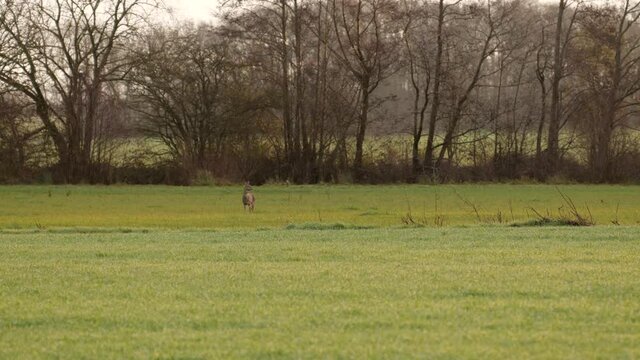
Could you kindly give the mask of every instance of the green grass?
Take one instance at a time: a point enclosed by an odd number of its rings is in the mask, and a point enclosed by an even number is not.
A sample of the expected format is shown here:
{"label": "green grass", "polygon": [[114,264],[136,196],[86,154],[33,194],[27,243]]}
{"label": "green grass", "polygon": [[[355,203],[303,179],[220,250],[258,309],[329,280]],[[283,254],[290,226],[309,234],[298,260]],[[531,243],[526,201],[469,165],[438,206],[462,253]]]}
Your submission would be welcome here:
{"label": "green grass", "polygon": [[640,357],[640,229],[636,227],[558,228],[523,228],[476,226],[470,228],[337,230],[318,231],[290,230],[201,232],[172,231],[89,234],[66,233],[0,234],[0,359],[81,358],[119,359],[130,358],[187,359],[224,358],[607,358],[631,359]]}
{"label": "green grass", "polygon": [[[540,185],[480,185],[411,186],[270,186],[256,187],[257,211],[252,215],[245,214],[241,207],[241,187],[188,187],[119,186],[109,187],[72,186],[18,186],[0,187],[0,229],[102,228],[237,229],[283,228],[291,225],[318,224],[322,227],[329,227],[333,224],[342,224],[346,227],[379,227],[402,226],[402,219],[410,210],[414,218],[433,227],[437,215],[441,216],[445,226],[496,222],[499,212],[503,222],[524,222],[535,219],[531,207],[542,213],[549,211],[555,214],[564,205],[554,186]],[[638,225],[640,221],[640,186],[610,186],[575,185],[560,187],[561,191],[572,197],[578,208],[585,213],[588,206],[597,224],[606,225],[617,218],[622,225]],[[479,209],[481,219],[461,198],[474,203]],[[438,198],[438,213],[434,210]]]}
{"label": "green grass", "polygon": [[[560,190],[572,199],[585,216],[590,211],[599,227],[580,228],[541,226],[530,208],[553,215],[568,211],[555,187],[542,185],[452,185],[443,186],[256,186],[257,212],[248,215],[241,207],[241,187],[24,186],[0,187],[0,358],[200,359],[223,358],[640,358],[640,186],[560,186]],[[420,224],[404,225],[408,212]],[[443,227],[435,227],[436,218],[443,219]],[[624,226],[606,226],[615,220]]]}

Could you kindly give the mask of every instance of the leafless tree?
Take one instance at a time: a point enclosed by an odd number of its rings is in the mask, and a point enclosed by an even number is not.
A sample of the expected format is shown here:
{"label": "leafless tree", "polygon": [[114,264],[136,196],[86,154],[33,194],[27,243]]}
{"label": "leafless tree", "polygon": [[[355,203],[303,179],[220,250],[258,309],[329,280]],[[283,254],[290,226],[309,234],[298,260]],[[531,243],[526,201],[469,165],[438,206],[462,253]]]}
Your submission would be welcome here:
{"label": "leafless tree", "polygon": [[360,92],[360,100],[359,119],[356,131],[355,157],[353,165],[354,177],[357,182],[364,179],[363,158],[363,149],[369,118],[372,93],[377,89],[383,79],[390,75],[396,62],[398,44],[401,40],[400,27],[397,18],[396,2],[385,0],[332,0],[330,4],[330,10],[336,37],[336,44],[331,44],[332,51],[341,64],[349,70],[358,83]]}
{"label": "leafless tree", "polygon": [[68,183],[110,181],[119,166],[116,148],[143,137],[171,155],[172,161],[147,165],[158,172],[179,167],[191,179],[203,169],[228,180],[270,179],[304,183],[340,181],[375,182],[407,180],[415,183],[425,176],[441,181],[535,177],[540,180],[561,176],[602,182],[637,179],[628,169],[640,151],[636,131],[640,126],[640,1],[557,0],[552,2],[517,0],[228,0],[220,8],[219,22],[205,25],[159,23],[149,27],[146,19],[159,0],[0,0],[0,172],[0,182],[27,178],[53,170],[57,180]]}
{"label": "leafless tree", "polygon": [[475,25],[469,27],[467,33],[469,44],[476,44],[476,48],[470,45],[466,48],[474,49],[472,58],[476,58],[468,65],[462,68],[466,75],[464,84],[457,91],[448,123],[445,128],[442,145],[438,156],[435,161],[435,168],[439,167],[447,155],[452,153],[455,139],[459,135],[458,131],[460,122],[464,114],[463,112],[473,92],[482,80],[488,76],[485,67],[487,61],[500,47],[500,42],[496,40],[501,36],[513,30],[512,15],[520,3],[516,1],[503,3],[499,2],[494,3],[490,1],[485,5],[472,5],[469,9],[472,15],[478,16],[479,20]]}
{"label": "leafless tree", "polygon": [[584,97],[584,107],[590,111],[584,117],[589,120],[586,124],[590,141],[589,158],[595,181],[608,181],[613,179],[615,153],[612,147],[616,131],[625,128],[640,109],[637,95],[640,91],[640,1],[624,0],[619,6],[607,5],[593,5],[586,8],[580,20],[580,30],[585,33],[578,56],[582,62],[581,71],[582,77],[587,85],[589,95]]}
{"label": "leafless tree", "polygon": [[553,74],[551,84],[551,103],[549,123],[547,143],[547,174],[552,174],[556,172],[560,156],[560,148],[559,139],[561,127],[563,110],[561,100],[561,83],[566,74],[566,62],[567,52],[572,41],[576,19],[583,1],[581,0],[559,0],[557,11],[556,26],[554,35],[553,66]]}
{"label": "leafless tree", "polygon": [[[434,96],[434,103],[439,101],[439,93],[444,42],[443,37],[443,26],[446,9],[457,4],[447,5],[440,1],[437,13],[437,29],[434,33],[432,24],[433,20],[430,14],[434,7],[427,2],[405,1],[403,4],[404,22],[403,37],[407,71],[411,88],[413,92],[412,125],[412,181],[416,181],[419,176],[425,171],[421,159],[420,146],[431,100]],[[437,106],[432,105],[431,118],[427,133],[430,139],[428,147],[432,147],[435,130],[435,123],[437,119]]]}
{"label": "leafless tree", "polygon": [[234,80],[234,72],[238,70],[232,62],[233,52],[227,40],[215,34],[215,29],[205,26],[195,27],[189,24],[181,24],[179,29],[158,30],[149,35],[137,55],[139,65],[129,76],[131,100],[136,111],[142,115],[143,121],[140,127],[153,138],[159,138],[170,150],[172,155],[187,171],[207,170],[211,162],[220,158],[229,138],[245,132],[249,135],[245,123],[233,121],[242,113],[240,107],[245,106],[247,111],[253,99],[246,96]]}
{"label": "leafless tree", "polygon": [[96,127],[101,101],[108,89],[107,84],[120,80],[132,67],[125,55],[127,47],[137,30],[143,15],[150,4],[145,0],[93,0],[89,1],[73,0],[2,0],[0,6],[3,10],[0,21],[0,81],[29,98],[33,103],[40,121],[55,145],[62,179],[67,182],[78,182],[89,179],[92,162],[92,151],[96,134]]}
{"label": "leafless tree", "polygon": [[27,104],[20,96],[10,92],[0,92],[0,181],[18,181],[27,179],[28,165],[33,162],[38,162],[38,158],[37,153],[42,151],[42,145],[37,141],[44,129],[39,125],[29,120],[33,112],[33,108]]}

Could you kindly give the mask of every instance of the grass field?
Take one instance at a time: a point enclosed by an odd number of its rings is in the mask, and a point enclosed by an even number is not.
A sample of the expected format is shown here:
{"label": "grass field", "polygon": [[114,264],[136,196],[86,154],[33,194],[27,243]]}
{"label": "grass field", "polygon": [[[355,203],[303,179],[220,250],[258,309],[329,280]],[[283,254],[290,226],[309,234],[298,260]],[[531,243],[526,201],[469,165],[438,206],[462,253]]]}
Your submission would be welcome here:
{"label": "grass field", "polygon": [[640,357],[640,232],[635,227],[545,228],[474,227],[443,229],[404,229],[325,231],[263,231],[115,233],[107,234],[0,234],[0,358],[12,359],[65,358],[147,358],[170,359],[243,358],[610,358],[631,359]]}
{"label": "grass field", "polygon": [[[257,211],[250,215],[242,210],[239,187],[76,187],[30,186],[0,187],[0,359],[66,358],[70,359],[351,358],[569,358],[574,359],[607,358],[634,359],[640,357],[640,186],[563,186],[558,189],[571,198],[582,212],[593,214],[596,227],[510,227],[534,218],[531,208],[550,213],[565,212],[566,205],[555,187],[538,185],[462,185],[458,186],[360,186],[256,187]],[[411,212],[414,219],[425,219],[426,227],[405,226],[401,218]],[[436,217],[445,219],[435,227]],[[610,225],[614,219],[623,226]]]}
{"label": "grass field", "polygon": [[[241,203],[241,187],[155,187],[151,186],[77,187],[31,186],[0,187],[0,229],[67,228],[99,228],[238,229],[282,228],[290,224],[336,224],[378,227],[403,226],[402,218],[410,211],[415,219],[423,219],[425,224],[434,225],[436,216],[441,216],[444,225],[470,225],[487,222],[495,223],[499,213],[503,222],[520,222],[535,218],[531,207],[542,213],[557,213],[560,207],[566,207],[556,187],[544,185],[448,185],[444,186],[274,186],[256,187],[257,211],[249,217],[244,213]],[[597,224],[606,225],[617,219],[621,225],[640,225],[640,186],[601,186],[575,185],[558,187],[561,191],[571,197],[580,211],[586,214],[588,206]],[[480,215],[479,220],[469,203],[475,204]]]}

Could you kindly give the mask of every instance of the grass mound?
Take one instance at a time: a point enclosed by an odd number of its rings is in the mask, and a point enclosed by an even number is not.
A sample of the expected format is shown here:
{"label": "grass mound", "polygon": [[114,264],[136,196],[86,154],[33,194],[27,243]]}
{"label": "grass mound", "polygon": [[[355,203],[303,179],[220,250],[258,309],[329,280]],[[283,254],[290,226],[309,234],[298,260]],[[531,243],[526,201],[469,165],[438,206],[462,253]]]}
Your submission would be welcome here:
{"label": "grass mound", "polygon": [[372,229],[372,226],[366,226],[350,224],[338,223],[304,223],[300,224],[290,224],[285,227],[286,230],[359,230]]}
{"label": "grass mound", "polygon": [[571,227],[584,227],[593,226],[593,224],[585,222],[570,219],[554,218],[541,218],[539,219],[535,219],[523,222],[513,223],[511,227]]}
{"label": "grass mound", "polygon": [[40,226],[35,228],[10,228],[0,229],[0,234],[37,234],[41,233],[56,234],[119,234],[142,233],[149,233],[152,229],[142,228],[111,228],[89,227],[64,227],[48,228]]}

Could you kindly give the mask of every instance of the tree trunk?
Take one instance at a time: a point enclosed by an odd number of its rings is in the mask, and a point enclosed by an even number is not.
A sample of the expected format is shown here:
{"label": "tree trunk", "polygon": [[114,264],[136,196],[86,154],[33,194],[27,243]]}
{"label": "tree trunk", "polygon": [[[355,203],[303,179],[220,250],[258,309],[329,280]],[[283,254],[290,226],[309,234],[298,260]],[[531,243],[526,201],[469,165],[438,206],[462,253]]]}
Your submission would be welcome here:
{"label": "tree trunk", "polygon": [[610,155],[610,148],[612,133],[612,129],[608,124],[601,127],[596,137],[595,156],[593,169],[594,171],[594,180],[597,182],[606,182],[612,180]]}
{"label": "tree trunk", "polygon": [[368,123],[369,101],[370,94],[369,89],[369,79],[365,78],[361,83],[362,92],[361,105],[361,111],[358,124],[356,138],[356,149],[354,163],[354,178],[356,182],[361,182],[364,180],[363,157],[363,148],[366,132],[366,128]]}
{"label": "tree trunk", "polygon": [[445,15],[444,0],[440,0],[439,3],[438,22],[437,31],[437,47],[436,60],[434,72],[433,103],[432,103],[429,121],[429,127],[427,137],[427,142],[424,163],[425,168],[432,171],[435,175],[434,153],[436,125],[438,119],[438,115],[440,103],[440,90],[442,71],[442,63],[444,42],[443,35],[443,30]]}
{"label": "tree trunk", "polygon": [[454,113],[447,128],[440,153],[436,161],[435,166],[436,168],[440,166],[447,152],[453,153],[453,143],[455,132],[461,119],[464,106],[465,106],[472,92],[476,87],[481,77],[482,70],[485,62],[491,53],[489,50],[491,42],[495,35],[493,25],[484,41],[482,50],[478,62],[475,67],[474,75],[464,93],[455,105]]}
{"label": "tree trunk", "polygon": [[566,8],[566,0],[559,0],[554,47],[554,67],[551,91],[552,93],[551,114],[549,124],[547,158],[547,175],[553,175],[557,170],[559,159],[559,138],[561,111],[560,96],[560,85],[563,75],[562,36],[564,15]]}
{"label": "tree trunk", "polygon": [[596,139],[595,179],[600,182],[613,181],[613,175],[611,171],[611,142],[616,121],[618,106],[618,95],[622,80],[622,65],[623,29],[625,22],[624,17],[621,21],[617,36],[615,40],[615,53],[612,85],[607,95],[607,99],[605,117],[600,123],[597,134]]}
{"label": "tree trunk", "polygon": [[544,74],[542,72],[538,77],[540,84],[541,107],[540,112],[540,118],[537,130],[536,141],[536,167],[535,172],[536,176],[539,180],[543,179],[545,175],[545,171],[543,171],[544,165],[543,152],[542,147],[543,133],[546,121],[547,109],[547,90],[545,82]]}
{"label": "tree trunk", "polygon": [[295,158],[295,154],[293,140],[293,127],[290,108],[289,72],[289,54],[287,29],[288,21],[286,0],[280,0],[281,10],[280,18],[281,22],[281,42],[281,89],[283,117],[283,130],[286,159],[286,164],[285,164],[287,176],[291,178]]}

